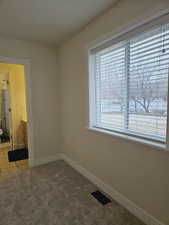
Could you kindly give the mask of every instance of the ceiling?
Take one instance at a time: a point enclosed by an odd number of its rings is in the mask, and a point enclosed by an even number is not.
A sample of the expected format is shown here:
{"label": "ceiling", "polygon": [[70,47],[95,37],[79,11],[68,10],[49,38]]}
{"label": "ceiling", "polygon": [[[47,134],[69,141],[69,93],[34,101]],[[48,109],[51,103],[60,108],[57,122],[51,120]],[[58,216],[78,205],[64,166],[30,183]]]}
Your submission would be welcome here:
{"label": "ceiling", "polygon": [[57,44],[61,41],[66,38],[70,35],[78,30],[93,19],[103,11],[108,8],[112,6],[118,0],[0,0],[0,35],[1,35],[18,39],[38,41],[45,43]]}

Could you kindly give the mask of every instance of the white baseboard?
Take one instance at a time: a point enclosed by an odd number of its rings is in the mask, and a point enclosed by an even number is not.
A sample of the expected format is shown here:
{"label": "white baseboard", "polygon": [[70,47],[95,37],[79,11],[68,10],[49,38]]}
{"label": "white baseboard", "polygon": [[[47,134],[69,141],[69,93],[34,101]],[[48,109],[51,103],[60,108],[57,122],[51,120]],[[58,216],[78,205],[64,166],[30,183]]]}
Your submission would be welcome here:
{"label": "white baseboard", "polygon": [[62,159],[61,156],[62,155],[58,153],[58,154],[51,156],[43,158],[39,158],[37,159],[35,158],[31,160],[31,164],[30,167],[34,167],[45,164],[56,161]]}
{"label": "white baseboard", "polygon": [[118,192],[108,185],[103,182],[98,178],[90,172],[88,171],[77,163],[65,155],[61,153],[60,158],[61,159],[62,159],[72,167],[80,173],[94,184],[100,189],[104,191],[106,193],[113,199],[123,206],[124,207],[134,215],[148,225],[164,225],[164,224],[145,211],[134,203]]}
{"label": "white baseboard", "polygon": [[36,159],[31,160],[31,167],[39,166],[40,165],[45,164],[56,161],[57,160],[63,160],[94,184],[100,189],[106,193],[112,198],[138,218],[148,225],[166,225],[155,218],[144,210],[131,201],[107,184],[106,184],[97,177],[83,167],[78,164],[78,163],[74,161],[64,154],[58,154],[60,153],[57,154],[46,158],[42,158]]}

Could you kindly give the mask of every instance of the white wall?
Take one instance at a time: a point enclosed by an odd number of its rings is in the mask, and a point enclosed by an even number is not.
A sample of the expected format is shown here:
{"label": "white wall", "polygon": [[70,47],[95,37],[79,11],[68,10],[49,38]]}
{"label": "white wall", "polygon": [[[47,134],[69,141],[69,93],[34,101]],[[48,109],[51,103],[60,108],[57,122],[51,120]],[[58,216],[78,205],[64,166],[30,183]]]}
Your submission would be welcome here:
{"label": "white wall", "polygon": [[169,170],[169,153],[152,148],[139,143],[134,143],[118,138],[99,133],[92,132],[86,129],[88,119],[88,76],[86,56],[86,49],[89,44],[98,39],[101,39],[108,34],[128,24],[132,21],[139,21],[145,14],[149,15],[159,9],[163,9],[169,6],[169,2],[164,0],[126,0],[121,2],[116,7],[110,10],[105,14],[93,22],[69,40],[62,44],[60,48],[60,80],[61,84],[60,91],[60,104],[62,107],[60,111],[62,137],[60,137],[60,142],[62,147],[62,151],[69,157],[91,172],[105,182],[149,213],[166,224],[169,224],[169,178],[168,174]]}
{"label": "white wall", "polygon": [[34,131],[34,154],[35,164],[44,159],[51,158],[56,155],[59,151],[58,142],[58,98],[57,99],[58,94],[57,69],[57,65],[56,52],[51,48],[35,43],[15,40],[3,38],[0,38],[0,56],[6,57],[19,58],[25,58],[30,60],[31,65],[30,82],[31,86],[32,104],[33,123]]}

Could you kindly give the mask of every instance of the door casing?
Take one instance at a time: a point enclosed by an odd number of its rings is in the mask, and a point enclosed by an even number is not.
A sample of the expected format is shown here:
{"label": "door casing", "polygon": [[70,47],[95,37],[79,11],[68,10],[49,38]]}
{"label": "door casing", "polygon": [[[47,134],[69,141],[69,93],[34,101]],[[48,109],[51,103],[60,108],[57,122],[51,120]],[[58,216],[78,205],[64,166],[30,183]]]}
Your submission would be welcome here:
{"label": "door casing", "polygon": [[12,58],[0,56],[0,63],[13,64],[22,65],[24,66],[25,80],[26,103],[27,107],[27,115],[28,133],[28,137],[29,161],[29,167],[33,167],[34,163],[34,128],[32,108],[32,101],[31,90],[32,90],[30,78],[30,67],[31,69],[30,60],[28,59],[16,58]]}

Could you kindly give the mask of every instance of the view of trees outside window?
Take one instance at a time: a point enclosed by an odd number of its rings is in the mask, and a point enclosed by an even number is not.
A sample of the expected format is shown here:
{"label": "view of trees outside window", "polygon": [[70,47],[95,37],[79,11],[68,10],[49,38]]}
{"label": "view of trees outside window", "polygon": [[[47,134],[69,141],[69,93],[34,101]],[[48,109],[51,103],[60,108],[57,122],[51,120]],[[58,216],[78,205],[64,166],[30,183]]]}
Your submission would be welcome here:
{"label": "view of trees outside window", "polygon": [[164,25],[150,32],[143,34],[124,43],[120,47],[110,48],[96,54],[96,97],[97,119],[98,125],[110,129],[115,129],[126,130],[140,134],[153,136],[163,139],[166,137],[167,109],[168,84],[169,62],[169,29],[168,25]]}

